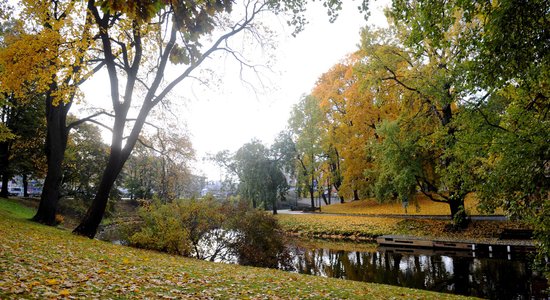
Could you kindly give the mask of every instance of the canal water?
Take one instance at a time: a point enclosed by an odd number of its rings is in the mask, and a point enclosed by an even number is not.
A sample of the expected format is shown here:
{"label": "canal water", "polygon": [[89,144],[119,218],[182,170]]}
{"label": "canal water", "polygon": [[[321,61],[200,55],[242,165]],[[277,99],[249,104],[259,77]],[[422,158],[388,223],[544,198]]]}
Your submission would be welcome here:
{"label": "canal water", "polygon": [[[384,247],[377,247],[377,244],[361,243],[341,243],[315,240],[297,240],[290,240],[287,245],[291,259],[291,266],[286,265],[284,269],[290,269],[303,274],[385,284],[491,299],[550,299],[547,291],[548,287],[546,279],[532,267],[533,258],[532,254],[518,253],[483,253],[468,251],[435,251],[428,249],[403,249]],[[102,239],[121,244],[126,244],[115,236],[102,232]],[[239,259],[230,255],[216,261],[230,263],[238,263]]]}
{"label": "canal water", "polygon": [[346,246],[347,250],[340,250],[332,246],[328,248],[321,243],[304,243],[296,241],[289,247],[294,258],[294,267],[298,273],[360,281],[394,285],[406,287],[492,299],[548,299],[548,294],[544,291],[548,288],[546,279],[531,267],[532,256],[524,254],[480,254],[469,251],[441,252],[419,249],[404,249],[356,246],[360,248],[368,248],[357,251],[351,250],[353,246]]}

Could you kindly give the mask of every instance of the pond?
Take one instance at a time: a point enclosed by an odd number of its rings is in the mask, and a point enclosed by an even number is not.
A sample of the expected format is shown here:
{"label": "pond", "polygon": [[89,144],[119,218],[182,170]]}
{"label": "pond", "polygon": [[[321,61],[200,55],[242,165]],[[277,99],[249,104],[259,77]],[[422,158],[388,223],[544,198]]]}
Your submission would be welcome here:
{"label": "pond", "polygon": [[296,240],[290,247],[294,260],[294,267],[298,273],[393,285],[440,292],[458,294],[493,299],[548,299],[548,294],[544,292],[548,288],[546,279],[531,268],[532,257],[525,254],[486,254],[482,256],[470,251],[442,252],[420,249],[414,249],[376,248],[375,244],[369,248],[362,244],[355,244],[359,248],[363,248],[358,251],[352,250],[354,244],[345,246],[346,250],[340,250],[331,244],[301,242]]}
{"label": "pond", "polygon": [[[290,260],[285,262],[284,269],[304,274],[392,285],[492,299],[548,299],[546,278],[532,268],[533,255],[522,253],[483,253],[468,251],[435,251],[427,249],[403,249],[384,247],[377,247],[377,244],[361,243],[350,243],[292,239],[287,244]],[[241,260],[233,254],[229,254],[214,260],[220,262],[237,263]],[[110,240],[115,243],[122,243],[116,238],[104,232],[101,236],[106,240]],[[204,254],[214,250],[212,241],[203,245]]]}

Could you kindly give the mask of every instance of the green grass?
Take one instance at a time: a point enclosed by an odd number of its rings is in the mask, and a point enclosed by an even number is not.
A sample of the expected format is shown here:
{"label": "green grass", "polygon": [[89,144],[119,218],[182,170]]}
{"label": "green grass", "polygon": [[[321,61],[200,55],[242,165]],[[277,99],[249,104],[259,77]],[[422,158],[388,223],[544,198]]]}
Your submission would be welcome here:
{"label": "green grass", "polygon": [[204,298],[225,299],[346,299],[354,298],[367,299],[456,299],[461,297],[405,288],[295,274],[281,271],[207,262],[111,244],[76,236],[65,230],[45,226],[28,221],[33,212],[11,201],[0,199],[0,299],[51,299],[69,297],[103,299],[107,298],[118,299]]}
{"label": "green grass", "polygon": [[0,198],[1,199],[0,204],[0,212],[4,213],[5,214],[10,214],[14,217],[16,218],[29,219],[34,215],[35,211],[35,210],[26,206],[20,204],[18,201],[10,199]]}

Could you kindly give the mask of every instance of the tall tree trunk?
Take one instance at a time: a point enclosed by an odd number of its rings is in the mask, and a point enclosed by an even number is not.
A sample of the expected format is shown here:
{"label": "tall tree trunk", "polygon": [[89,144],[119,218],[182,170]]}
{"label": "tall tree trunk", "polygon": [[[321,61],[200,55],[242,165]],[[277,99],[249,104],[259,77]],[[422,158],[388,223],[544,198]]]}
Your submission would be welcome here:
{"label": "tall tree trunk", "polygon": [[0,197],[7,198],[9,195],[8,187],[9,181],[9,176],[7,175],[7,171],[2,174],[2,186],[0,194]]}
{"label": "tall tree trunk", "polygon": [[277,215],[278,214],[277,209],[277,197],[274,197],[272,201],[272,207],[273,215]]}
{"label": "tall tree trunk", "polygon": [[60,188],[62,177],[62,165],[67,144],[68,132],[66,125],[66,118],[71,104],[59,103],[56,107],[52,103],[53,99],[49,94],[46,98],[47,132],[45,149],[47,160],[47,172],[42,191],[40,204],[36,214],[32,219],[33,221],[53,226],[56,225],[55,216],[60,195]]}
{"label": "tall tree trunk", "polygon": [[325,205],[328,205],[329,203],[327,197],[323,191],[322,195],[323,203],[324,201]]}
{"label": "tall tree trunk", "polygon": [[332,191],[332,184],[330,180],[330,178],[329,176],[327,187],[328,201],[328,205],[332,204],[331,203]]}
{"label": "tall tree trunk", "polygon": [[112,147],[108,162],[104,170],[102,178],[95,197],[85,216],[81,222],[73,231],[73,233],[91,238],[94,238],[97,232],[98,227],[104,215],[108,203],[110,192],[126,160],[122,155],[121,150],[117,150]]}
{"label": "tall tree trunk", "polygon": [[315,208],[314,195],[314,178],[313,173],[312,171],[311,182],[309,189],[310,196],[311,202],[311,208]]}
{"label": "tall tree trunk", "polygon": [[[464,206],[464,200],[466,196],[462,190],[462,182],[459,181],[453,188],[455,190],[450,192],[448,203],[449,203],[453,223],[455,228],[460,229],[467,228],[469,221]],[[456,135],[455,137],[456,128],[451,123],[453,115],[451,105],[449,104],[442,107],[442,125],[448,128],[448,133],[449,137],[446,141],[445,147],[447,151],[453,147],[456,142]],[[451,165],[454,158],[452,155],[447,157],[442,161],[445,168]]]}
{"label": "tall tree trunk", "polygon": [[25,197],[29,197],[28,188],[28,176],[27,174],[23,174],[22,176],[23,186],[23,196]]}
{"label": "tall tree trunk", "polygon": [[356,201],[360,200],[358,192],[358,190],[356,189],[353,190],[354,201]]}
{"label": "tall tree trunk", "polygon": [[454,225],[456,229],[463,229],[467,227],[469,223],[469,220],[464,207],[464,202],[465,196],[451,192],[448,202],[450,208],[452,220]]}
{"label": "tall tree trunk", "polygon": [[[339,194],[338,197],[339,195],[340,201],[341,204],[345,203],[345,197],[344,196]],[[338,188],[337,191],[339,191]]]}
{"label": "tall tree trunk", "polygon": [[109,157],[108,161],[103,173],[102,178],[95,197],[85,216],[79,225],[72,232],[76,234],[93,238],[97,232],[98,227],[104,215],[109,198],[110,192],[114,184],[124,165],[128,159],[138,139],[142,128],[145,123],[146,116],[152,107],[146,107],[141,110],[137,117],[131,133],[126,139],[126,144],[122,148],[122,143],[124,139],[124,130],[127,112],[127,109],[115,117],[113,128],[113,134]]}
{"label": "tall tree trunk", "polygon": [[4,142],[0,143],[0,174],[2,177],[2,187],[0,193],[0,197],[2,197],[6,198],[9,196],[8,185],[10,177],[11,177],[8,170],[9,166],[9,142],[5,141],[7,142]]}
{"label": "tall tree trunk", "polygon": [[309,190],[310,197],[311,203],[311,208],[315,208],[314,195],[314,191],[313,187],[310,187]]}

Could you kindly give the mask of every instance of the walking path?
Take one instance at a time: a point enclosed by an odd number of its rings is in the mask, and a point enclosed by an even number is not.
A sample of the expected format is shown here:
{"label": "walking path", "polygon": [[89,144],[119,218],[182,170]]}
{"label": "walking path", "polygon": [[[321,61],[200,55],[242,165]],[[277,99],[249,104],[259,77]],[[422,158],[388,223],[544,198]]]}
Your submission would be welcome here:
{"label": "walking path", "polygon": [[[278,213],[283,214],[313,214],[333,216],[345,216],[360,217],[383,218],[389,218],[412,219],[420,219],[443,220],[449,220],[452,218],[448,215],[418,215],[396,214],[356,214],[336,213],[332,213],[314,212],[294,211],[287,209],[282,210],[278,210]],[[471,220],[478,221],[509,221],[508,217],[501,215],[470,215]]]}
{"label": "walking path", "polygon": [[[360,217],[383,218],[415,219],[445,220],[449,220],[451,219],[450,215],[420,215],[398,214],[360,214],[338,213],[324,213],[322,208],[327,205],[321,200],[315,198],[315,205],[317,206],[321,203],[321,208],[317,207],[318,211],[308,211],[284,209],[278,210],[278,213],[283,214],[315,214],[331,216],[347,216]],[[470,219],[474,221],[507,221],[510,219],[503,215],[469,215]],[[296,204],[300,207],[311,207],[311,200],[307,198],[296,199]],[[333,204],[338,200],[332,199]]]}

